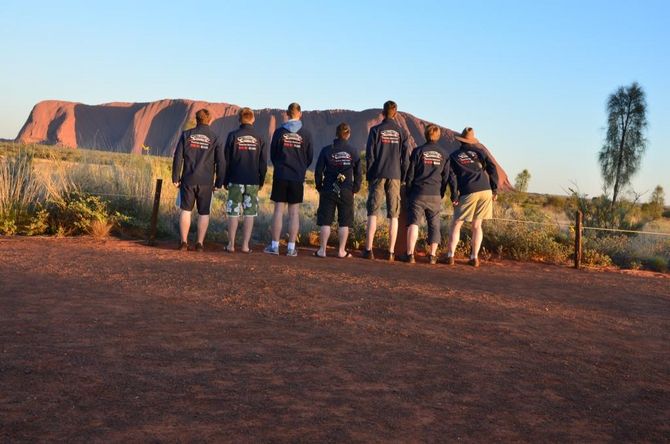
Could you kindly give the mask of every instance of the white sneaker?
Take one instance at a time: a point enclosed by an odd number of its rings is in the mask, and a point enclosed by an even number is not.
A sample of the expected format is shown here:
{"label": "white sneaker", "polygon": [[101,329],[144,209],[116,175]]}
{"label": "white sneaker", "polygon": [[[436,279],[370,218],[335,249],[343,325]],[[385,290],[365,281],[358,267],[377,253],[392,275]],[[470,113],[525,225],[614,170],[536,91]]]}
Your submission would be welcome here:
{"label": "white sneaker", "polygon": [[297,257],[298,255],[297,249],[289,249],[286,255],[289,257]]}
{"label": "white sneaker", "polygon": [[277,248],[273,248],[271,244],[267,246],[266,246],[264,250],[264,253],[276,255],[279,255],[278,246]]}

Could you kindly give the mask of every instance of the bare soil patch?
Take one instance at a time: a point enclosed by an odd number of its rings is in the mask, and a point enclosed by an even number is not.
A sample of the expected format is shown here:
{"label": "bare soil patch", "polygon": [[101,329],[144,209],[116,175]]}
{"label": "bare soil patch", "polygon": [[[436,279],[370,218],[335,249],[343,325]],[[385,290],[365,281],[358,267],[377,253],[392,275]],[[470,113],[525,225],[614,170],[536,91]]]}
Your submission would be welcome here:
{"label": "bare soil patch", "polygon": [[312,442],[413,441],[668,441],[670,429],[670,279],[663,275],[584,271],[555,266],[511,262],[485,263],[479,270],[460,264],[453,267],[315,258],[305,249],[298,258],[223,253],[218,249],[202,253],[174,251],[172,244],[152,249],[134,241],[0,237],[0,441],[297,441]]}

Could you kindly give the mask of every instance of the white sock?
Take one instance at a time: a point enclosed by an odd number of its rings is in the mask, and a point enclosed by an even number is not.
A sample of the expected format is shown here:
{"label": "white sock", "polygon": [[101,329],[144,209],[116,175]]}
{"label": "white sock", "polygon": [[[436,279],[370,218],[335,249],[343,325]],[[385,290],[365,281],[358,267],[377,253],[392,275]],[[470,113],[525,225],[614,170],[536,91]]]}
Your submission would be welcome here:
{"label": "white sock", "polygon": [[271,247],[274,249],[278,249],[279,243],[278,241],[271,241]]}
{"label": "white sock", "polygon": [[288,242],[288,250],[295,250],[295,242]]}

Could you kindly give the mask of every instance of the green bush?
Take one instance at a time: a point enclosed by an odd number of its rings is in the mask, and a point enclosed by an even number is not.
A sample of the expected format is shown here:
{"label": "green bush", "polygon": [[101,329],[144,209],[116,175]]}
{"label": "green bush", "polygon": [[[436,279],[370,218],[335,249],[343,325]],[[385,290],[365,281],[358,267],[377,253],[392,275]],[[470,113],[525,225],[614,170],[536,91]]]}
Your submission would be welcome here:
{"label": "green bush", "polygon": [[78,235],[90,233],[91,225],[93,221],[106,222],[114,218],[108,212],[106,204],[100,197],[77,191],[72,191],[64,194],[60,199],[48,203],[48,225],[51,233],[61,235]]}

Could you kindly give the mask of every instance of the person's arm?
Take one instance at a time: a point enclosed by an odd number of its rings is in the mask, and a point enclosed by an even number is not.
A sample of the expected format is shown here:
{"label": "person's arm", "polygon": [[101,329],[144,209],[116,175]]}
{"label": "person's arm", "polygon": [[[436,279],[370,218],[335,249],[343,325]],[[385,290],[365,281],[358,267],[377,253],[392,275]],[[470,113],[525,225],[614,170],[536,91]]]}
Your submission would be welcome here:
{"label": "person's arm", "polygon": [[259,140],[260,144],[259,172],[259,191],[263,187],[267,171],[267,149],[266,144],[264,139],[260,138]]}
{"label": "person's arm", "polygon": [[215,159],[216,177],[214,189],[219,189],[223,186],[224,182],[224,176],[226,173],[226,163],[223,145],[220,138],[216,136],[215,143]]}
{"label": "person's arm", "polygon": [[449,174],[448,172],[449,177],[448,182],[451,193],[451,200],[454,206],[458,205],[459,192],[457,182],[456,174],[452,165],[451,158],[449,158]]}
{"label": "person's arm", "polygon": [[415,169],[418,161],[416,152],[413,152],[408,162],[407,171],[404,176],[407,190],[411,190],[412,185],[415,175]]}
{"label": "person's arm", "polygon": [[316,164],[314,176],[315,178],[315,185],[318,192],[322,192],[323,182],[323,176],[325,168],[325,158],[324,154],[325,148],[321,151]]}
{"label": "person's arm", "polygon": [[497,170],[495,163],[491,159],[490,155],[488,153],[484,153],[485,167],[487,173],[488,173],[491,189],[494,195],[498,194],[497,193],[498,185],[499,182]]}
{"label": "person's arm", "polygon": [[276,167],[276,165],[279,159],[280,151],[279,143],[280,141],[278,135],[279,131],[275,131],[273,134],[271,141],[270,153],[270,157],[273,165]]}
{"label": "person's arm", "polygon": [[371,181],[371,177],[370,166],[374,163],[375,157],[376,131],[371,128],[368,138],[366,146],[366,179],[369,183]]}
{"label": "person's arm", "polygon": [[441,170],[441,182],[440,195],[442,199],[446,193],[446,189],[449,184],[450,180],[450,159],[449,155],[444,157],[442,172]]}
{"label": "person's arm", "polygon": [[409,137],[407,133],[403,130],[401,134],[402,134],[401,152],[401,182],[407,182],[405,177],[410,167],[409,165],[410,159],[410,155],[412,151],[409,147],[408,137]]}
{"label": "person's arm", "polygon": [[230,165],[234,150],[234,141],[233,132],[230,132],[227,137],[227,139],[224,148],[224,153],[225,163],[226,167],[223,182],[223,186],[227,187],[230,182]]}
{"label": "person's arm", "polygon": [[353,177],[353,186],[352,190],[354,194],[359,192],[361,188],[362,182],[362,168],[360,154],[359,156],[356,152],[354,160],[353,169],[354,176]]}
{"label": "person's arm", "polygon": [[311,166],[312,163],[314,159],[313,153],[313,147],[311,133],[308,133],[307,136],[306,151],[305,149],[306,159],[306,165]]}
{"label": "person's arm", "polygon": [[173,159],[172,172],[172,181],[175,186],[179,186],[181,181],[182,168],[183,164],[184,156],[184,134],[182,133],[174,153]]}

